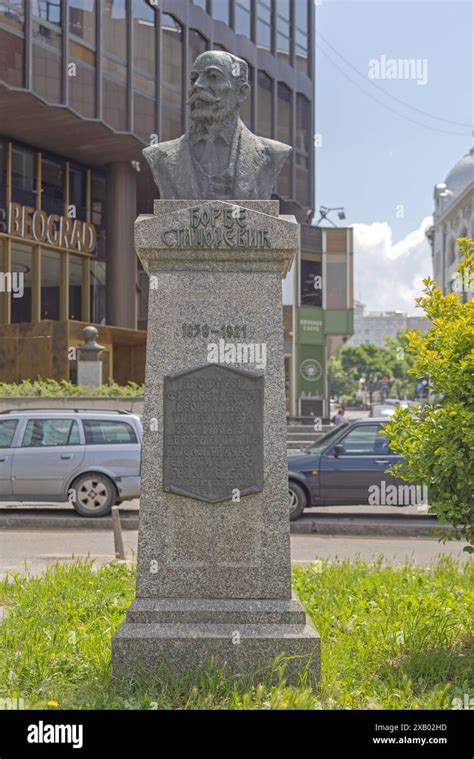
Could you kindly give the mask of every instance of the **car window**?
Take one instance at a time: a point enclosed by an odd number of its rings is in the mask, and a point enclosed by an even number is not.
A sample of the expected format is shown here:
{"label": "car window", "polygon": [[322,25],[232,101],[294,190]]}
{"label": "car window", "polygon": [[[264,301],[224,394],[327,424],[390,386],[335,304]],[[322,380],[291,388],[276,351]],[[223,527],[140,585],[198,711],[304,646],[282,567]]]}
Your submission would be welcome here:
{"label": "car window", "polygon": [[79,445],[80,441],[79,427],[75,420],[67,419],[58,419],[32,419],[28,420],[22,442],[22,447],[37,447],[56,446]]}
{"label": "car window", "polygon": [[362,425],[357,426],[348,433],[341,442],[344,454],[351,455],[382,455],[390,453],[387,438],[379,433],[383,429],[382,425]]}
{"label": "car window", "polygon": [[0,448],[10,447],[13,440],[14,434],[19,420],[11,419],[2,419],[0,422]]}
{"label": "car window", "polygon": [[113,444],[134,443],[138,442],[133,428],[129,423],[121,421],[97,420],[83,420],[86,444],[90,445],[99,444]]}
{"label": "car window", "polygon": [[333,439],[340,435],[344,428],[349,426],[348,421],[330,430],[314,442],[309,449],[309,452],[314,453],[322,453],[326,449]]}

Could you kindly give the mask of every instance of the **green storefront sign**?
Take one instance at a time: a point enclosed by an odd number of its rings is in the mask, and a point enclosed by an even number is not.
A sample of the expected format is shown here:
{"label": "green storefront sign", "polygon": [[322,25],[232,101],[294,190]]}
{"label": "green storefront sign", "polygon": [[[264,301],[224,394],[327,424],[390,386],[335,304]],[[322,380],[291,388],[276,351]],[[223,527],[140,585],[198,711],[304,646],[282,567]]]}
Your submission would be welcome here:
{"label": "green storefront sign", "polygon": [[298,340],[299,344],[312,345],[324,345],[323,315],[323,310],[319,308],[304,306],[298,309]]}
{"label": "green storefront sign", "polygon": [[309,398],[324,399],[325,395],[325,377],[326,373],[325,358],[325,345],[315,345],[299,344],[298,367],[298,396],[300,399]]}

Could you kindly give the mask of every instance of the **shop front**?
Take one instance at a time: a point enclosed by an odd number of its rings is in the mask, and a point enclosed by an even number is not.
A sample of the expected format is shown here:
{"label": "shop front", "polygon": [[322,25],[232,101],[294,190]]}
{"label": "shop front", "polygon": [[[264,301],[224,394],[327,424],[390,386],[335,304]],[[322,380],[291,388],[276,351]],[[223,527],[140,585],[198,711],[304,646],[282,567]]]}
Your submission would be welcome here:
{"label": "shop front", "polygon": [[17,381],[36,376],[75,380],[74,346],[82,342],[81,330],[87,324],[95,324],[99,330],[101,342],[107,348],[104,376],[125,383],[129,380],[143,382],[145,332],[133,329],[123,329],[107,324],[107,270],[108,256],[106,214],[106,170],[82,166],[74,162],[6,140],[0,141],[0,381]]}

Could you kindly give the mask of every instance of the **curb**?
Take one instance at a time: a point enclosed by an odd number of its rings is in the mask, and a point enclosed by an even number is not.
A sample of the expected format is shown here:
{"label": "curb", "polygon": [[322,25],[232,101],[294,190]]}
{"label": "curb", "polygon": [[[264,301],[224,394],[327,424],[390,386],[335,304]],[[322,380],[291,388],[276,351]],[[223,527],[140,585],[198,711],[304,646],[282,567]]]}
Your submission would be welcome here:
{"label": "curb", "polygon": [[307,515],[291,523],[290,534],[308,535],[308,534],[348,536],[372,536],[395,537],[420,537],[437,538],[443,533],[450,529],[450,525],[440,524],[435,517],[429,516],[419,517],[415,516],[411,517],[402,515],[390,518],[371,515],[347,516],[336,517],[323,515],[313,516]]}
{"label": "curb", "polygon": [[[308,514],[302,516],[299,520],[290,523],[290,531],[292,535],[315,535],[410,537],[420,537],[437,538],[440,534],[448,530],[451,526],[438,524],[436,517],[427,515],[422,517],[417,516],[395,515],[390,518],[384,516],[363,514],[346,516],[337,516],[320,514],[316,517]],[[112,531],[112,517],[90,518],[81,517],[73,513],[66,513],[45,509],[40,512],[32,509],[21,511],[0,511],[0,530],[45,530],[49,531],[73,530],[77,531],[98,530]],[[138,512],[120,512],[121,525],[124,530],[138,530]]]}

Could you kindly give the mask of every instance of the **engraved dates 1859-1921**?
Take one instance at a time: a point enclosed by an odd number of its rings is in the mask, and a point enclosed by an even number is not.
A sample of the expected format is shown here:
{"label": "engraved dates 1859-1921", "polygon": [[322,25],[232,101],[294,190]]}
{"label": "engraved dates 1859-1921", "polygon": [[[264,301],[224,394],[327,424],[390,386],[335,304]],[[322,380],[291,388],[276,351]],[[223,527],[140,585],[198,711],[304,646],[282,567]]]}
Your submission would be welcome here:
{"label": "engraved dates 1859-1921", "polygon": [[263,376],[249,371],[220,365],[211,364],[165,377],[164,390],[163,490],[212,503],[230,500],[235,492],[242,496],[261,491],[263,487]]}

